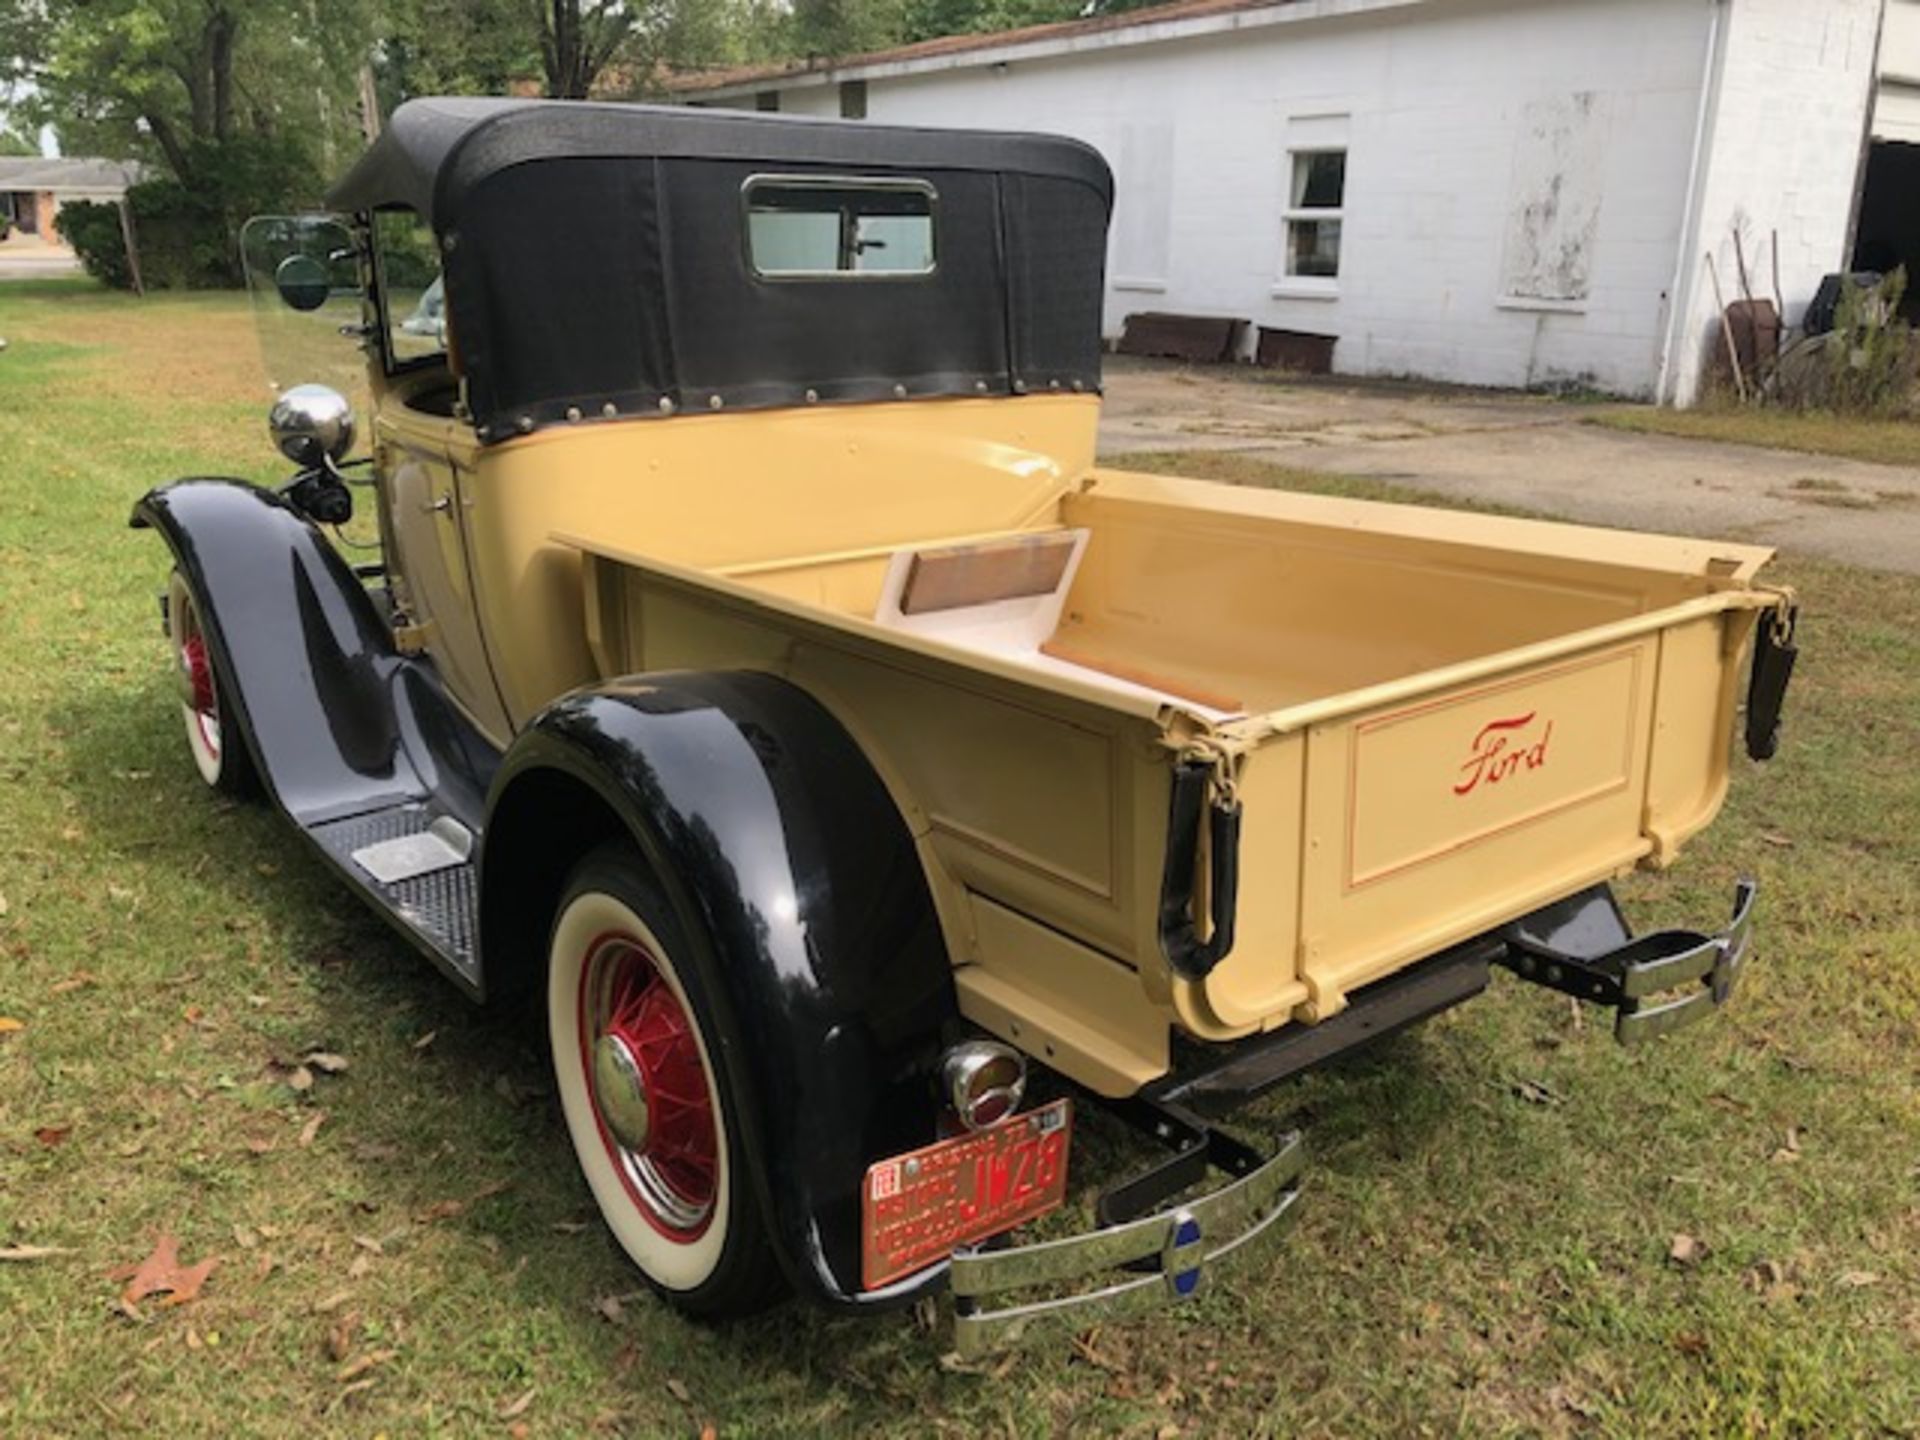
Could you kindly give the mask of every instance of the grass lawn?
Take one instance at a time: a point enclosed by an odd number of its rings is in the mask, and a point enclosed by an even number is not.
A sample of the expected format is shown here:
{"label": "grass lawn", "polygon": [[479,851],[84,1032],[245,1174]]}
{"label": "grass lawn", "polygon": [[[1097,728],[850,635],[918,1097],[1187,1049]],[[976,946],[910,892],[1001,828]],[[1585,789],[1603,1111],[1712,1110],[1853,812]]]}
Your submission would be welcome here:
{"label": "grass lawn", "polygon": [[1686,411],[1651,406],[1605,407],[1587,417],[1587,423],[1633,432],[1749,445],[1891,465],[1920,466],[1920,421],[1855,418],[1826,413],[1797,413],[1711,405]]}
{"label": "grass lawn", "polygon": [[[651,1300],[595,1222],[538,1059],[513,1021],[473,1010],[335,882],[271,813],[219,803],[197,781],[183,742],[154,601],[168,564],[159,541],[124,524],[143,489],[180,473],[275,474],[245,307],[231,296],[124,300],[75,284],[0,284],[0,827],[0,1018],[0,1151],[0,1252],[53,1246],[37,1259],[0,1260],[0,1435],[205,1435],[783,1435],[1920,1434],[1920,581],[1796,560],[1778,568],[1805,593],[1804,656],[1780,760],[1741,768],[1726,815],[1673,872],[1623,887],[1643,922],[1691,922],[1718,914],[1742,871],[1764,883],[1758,960],[1723,1020],[1641,1053],[1620,1052],[1595,1016],[1513,982],[1415,1032],[1293,1084],[1247,1116],[1254,1130],[1303,1123],[1314,1155],[1297,1225],[1185,1310],[1036,1348],[972,1374],[946,1364],[927,1315],[837,1320],[798,1306],[722,1330],[685,1323]],[[122,1312],[111,1271],[145,1257],[162,1231],[218,1266],[192,1303]],[[1185,455],[1156,462],[1241,483],[1320,483],[1224,459]],[[298,1093],[285,1066],[317,1048],[348,1062]],[[1669,1260],[1678,1234],[1706,1247],[1694,1264]],[[1096,1153],[1120,1148],[1096,1118],[1086,1125]]]}

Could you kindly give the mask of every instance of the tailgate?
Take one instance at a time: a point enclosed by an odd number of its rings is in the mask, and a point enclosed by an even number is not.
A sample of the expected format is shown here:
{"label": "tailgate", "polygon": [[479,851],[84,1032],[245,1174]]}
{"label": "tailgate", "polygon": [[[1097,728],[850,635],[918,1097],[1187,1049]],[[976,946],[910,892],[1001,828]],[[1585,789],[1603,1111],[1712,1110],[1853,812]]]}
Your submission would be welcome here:
{"label": "tailgate", "polygon": [[1643,861],[1665,865],[1683,840],[1712,820],[1725,796],[1742,650],[1755,616],[1745,593],[1694,601],[1572,640],[1389,686],[1292,718],[1278,714],[1241,771],[1245,823],[1236,950],[1204,981],[1206,1009],[1227,1026],[1329,1017],[1357,987]]}

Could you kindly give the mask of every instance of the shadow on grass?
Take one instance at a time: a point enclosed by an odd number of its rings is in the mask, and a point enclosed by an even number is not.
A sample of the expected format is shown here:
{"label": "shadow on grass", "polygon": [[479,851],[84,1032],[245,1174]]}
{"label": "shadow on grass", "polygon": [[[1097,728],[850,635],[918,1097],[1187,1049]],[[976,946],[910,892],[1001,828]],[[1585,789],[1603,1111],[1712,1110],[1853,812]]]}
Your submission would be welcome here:
{"label": "shadow on grass", "polygon": [[[209,968],[192,992],[238,1012],[277,986],[293,991],[292,1019],[269,1007],[239,1040],[259,1070],[236,1078],[263,1087],[293,1125],[324,1098],[332,1148],[296,1152],[294,1182],[326,1191],[305,1213],[313,1229],[376,1225],[461,1204],[434,1223],[472,1242],[462,1254],[516,1256],[514,1304],[533,1307],[618,1371],[624,1346],[644,1345],[652,1356],[698,1351],[708,1371],[812,1377],[822,1369],[883,1395],[889,1367],[937,1371],[946,1329],[924,1315],[844,1316],[792,1301],[756,1318],[717,1326],[684,1321],[653,1300],[597,1219],[552,1092],[539,1015],[473,1006],[359,900],[268,802],[232,804],[201,787],[187,758],[175,699],[159,667],[133,687],[68,705],[52,721],[64,736],[68,789],[109,873],[137,873],[148,892],[180,902],[173,928]],[[1447,1124],[1458,1099],[1435,1074],[1417,1031],[1359,1050],[1251,1105],[1229,1126],[1256,1139],[1303,1127],[1321,1173],[1356,1181],[1386,1145],[1393,1154],[1421,1153]],[[1062,1234],[1091,1225],[1093,1193],[1137,1170],[1154,1155],[1145,1141],[1082,1095],[1073,1202],[1047,1229]],[[303,1102],[283,1090],[283,1066],[316,1046],[350,1056],[354,1085],[325,1082]],[[206,953],[204,930],[250,956],[226,976]],[[643,1312],[617,1329],[594,1307],[609,1294]],[[228,1147],[237,1150],[247,1115],[234,1113]]]}

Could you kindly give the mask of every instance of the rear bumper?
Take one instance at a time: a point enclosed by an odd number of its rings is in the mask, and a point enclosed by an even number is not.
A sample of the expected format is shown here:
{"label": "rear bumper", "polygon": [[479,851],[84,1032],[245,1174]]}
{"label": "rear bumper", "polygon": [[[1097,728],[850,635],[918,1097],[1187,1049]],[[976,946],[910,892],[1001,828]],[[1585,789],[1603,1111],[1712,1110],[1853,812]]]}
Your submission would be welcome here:
{"label": "rear bumper", "polygon": [[[1600,885],[1431,959],[1357,996],[1344,1018],[1258,1038],[1175,1075],[1120,1108],[1129,1119],[1176,1149],[1172,1157],[1102,1198],[1101,1218],[1116,1222],[1086,1234],[1009,1248],[990,1242],[955,1252],[949,1274],[955,1301],[955,1348],[964,1358],[1000,1348],[1037,1328],[1057,1323],[1075,1329],[1180,1303],[1203,1291],[1208,1270],[1278,1228],[1299,1198],[1304,1149],[1299,1133],[1289,1134],[1267,1158],[1198,1119],[1194,1112],[1225,1110],[1330,1057],[1456,1004],[1484,989],[1489,964],[1499,964],[1526,980],[1614,1010],[1616,1039],[1629,1045],[1674,1032],[1711,1015],[1731,996],[1750,954],[1757,884],[1741,880],[1727,927],[1711,933],[1672,929],[1634,939],[1608,887]],[[1234,1178],[1211,1193],[1146,1214],[1138,1212],[1194,1186],[1216,1169]]]}
{"label": "rear bumper", "polygon": [[1597,887],[1510,926],[1496,961],[1525,980],[1615,1010],[1615,1037],[1623,1044],[1637,1044],[1677,1031],[1713,1015],[1731,996],[1750,954],[1758,886],[1745,878],[1738,883],[1730,923],[1715,933],[1669,929],[1633,939],[1607,887]]}
{"label": "rear bumper", "polygon": [[[951,1260],[950,1282],[956,1301],[954,1347],[963,1358],[998,1349],[1047,1324],[1080,1329],[1102,1320],[1133,1316],[1186,1301],[1203,1292],[1209,1268],[1277,1229],[1296,1203],[1305,1150],[1298,1132],[1285,1136],[1277,1151],[1222,1188],[1183,1204],[1077,1236],[1004,1249],[962,1248]],[[1239,1169],[1244,1148],[1213,1131],[1211,1164]]]}

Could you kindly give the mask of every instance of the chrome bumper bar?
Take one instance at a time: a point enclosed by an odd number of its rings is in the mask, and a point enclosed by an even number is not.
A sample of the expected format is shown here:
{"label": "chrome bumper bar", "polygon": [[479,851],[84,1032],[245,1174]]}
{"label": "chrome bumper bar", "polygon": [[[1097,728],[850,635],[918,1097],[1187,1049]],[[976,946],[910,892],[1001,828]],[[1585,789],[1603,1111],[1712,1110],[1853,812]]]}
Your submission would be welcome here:
{"label": "chrome bumper bar", "polygon": [[[1525,980],[1616,1010],[1615,1038],[1623,1044],[1637,1044],[1677,1031],[1711,1015],[1731,996],[1750,954],[1757,886],[1751,879],[1737,884],[1732,917],[1726,928],[1713,935],[1672,929],[1629,940],[1623,921],[1619,921],[1619,943],[1599,948],[1570,942],[1561,934],[1544,938],[1522,926],[1507,934],[1507,948],[1496,960]],[[1591,928],[1596,910],[1589,908],[1582,919]],[[1655,996],[1681,991],[1670,998],[1655,1002]]]}
{"label": "chrome bumper bar", "polygon": [[[1189,1300],[1203,1291],[1208,1268],[1278,1227],[1296,1203],[1305,1156],[1299,1133],[1287,1134],[1274,1157],[1222,1188],[1179,1206],[1077,1236],[1003,1249],[964,1247],[953,1255],[949,1281],[956,1300],[954,1346],[962,1358],[1000,1349],[1035,1328],[1055,1322],[1080,1328],[1102,1320],[1130,1316]],[[1100,1288],[989,1306],[1013,1293],[1097,1278],[1113,1281]],[[1111,1273],[1124,1267],[1147,1272],[1124,1280]]]}

